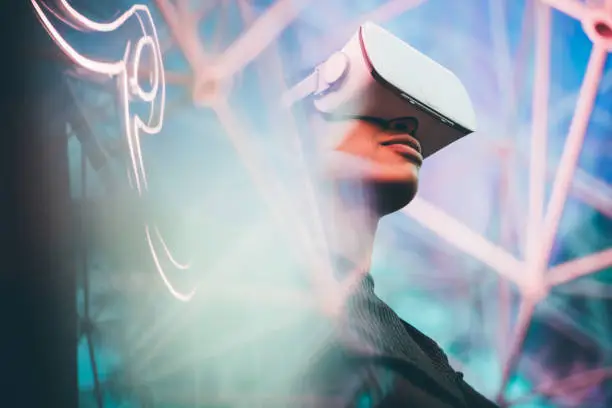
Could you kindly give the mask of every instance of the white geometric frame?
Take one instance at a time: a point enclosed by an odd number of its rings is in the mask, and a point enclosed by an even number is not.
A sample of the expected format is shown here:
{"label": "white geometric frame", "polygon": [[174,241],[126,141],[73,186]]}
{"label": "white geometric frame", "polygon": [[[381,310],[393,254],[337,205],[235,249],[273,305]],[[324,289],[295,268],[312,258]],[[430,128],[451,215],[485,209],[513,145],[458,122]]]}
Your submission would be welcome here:
{"label": "white geometric frame", "polygon": [[[612,248],[549,268],[549,259],[567,197],[571,193],[608,217],[612,216],[612,187],[577,169],[577,163],[608,54],[612,51],[612,0],[592,5],[575,0],[536,0],[536,40],[535,83],[542,84],[533,89],[533,118],[530,155],[528,219],[524,259],[518,259],[424,199],[418,198],[402,211],[449,243],[486,265],[520,290],[522,297],[511,348],[505,358],[504,371],[499,397],[505,388],[520,350],[522,342],[536,304],[546,297],[552,287],[612,266]],[[191,79],[182,74],[164,72],[167,83],[193,84],[192,95],[194,103],[214,110],[258,186],[265,191],[272,185],[258,169],[249,152],[248,142],[225,98],[233,77],[264,51],[297,16],[308,1],[278,0],[254,21],[251,7],[246,0],[234,0],[249,28],[220,56],[212,57],[205,52],[198,31],[199,22],[211,8],[233,0],[220,0],[195,12],[191,10],[187,0],[155,0],[177,44],[189,62],[193,74]],[[593,46],[563,151],[554,178],[550,200],[545,202],[545,185],[550,173],[547,161],[548,106],[551,30],[551,14],[554,9],[580,21]],[[427,0],[390,0],[349,26],[339,28],[333,37],[344,38],[364,19],[383,22],[420,4]],[[578,379],[574,377],[539,387],[539,392],[550,393],[556,387],[571,387],[572,381],[597,382],[612,374],[612,369],[598,369],[586,373]],[[270,53],[266,69],[281,70],[278,57]],[[308,249],[304,259],[320,259],[313,255],[314,248]],[[313,270],[325,271],[329,265],[313,265]],[[319,279],[326,280],[327,273],[322,273]],[[326,287],[331,282],[320,282]]]}
{"label": "white geometric frame", "polygon": [[[524,260],[519,260],[422,198],[417,198],[402,211],[449,243],[490,267],[503,278],[515,284],[521,291],[522,301],[513,339],[513,345],[505,360],[503,379],[500,389],[500,394],[506,385],[536,304],[546,296],[551,287],[612,266],[612,248],[550,268],[548,264],[551,251],[568,194],[582,193],[579,198],[610,217],[612,206],[612,187],[592,177],[575,178],[577,163],[608,53],[612,51],[612,37],[606,36],[597,30],[599,23],[612,28],[612,0],[606,0],[605,4],[593,7],[575,0],[537,0],[536,5],[536,41],[535,82],[542,85],[534,88],[530,165],[528,227]],[[205,54],[197,37],[196,20],[184,25],[187,13],[180,15],[182,1],[177,2],[176,8],[167,0],[156,0],[179,46],[190,62],[196,79],[193,94],[195,103],[205,103],[218,113],[229,134],[237,134],[229,111],[220,98],[213,100],[201,93],[201,86],[209,81],[224,81],[238,72],[272,42],[282,29],[290,24],[299,11],[294,2],[278,0],[237,40],[219,57],[213,60]],[[582,22],[583,28],[593,43],[593,47],[561,158],[555,176],[550,201],[545,203],[545,187],[548,174],[547,151],[548,89],[550,68],[551,16],[552,10],[557,10]],[[354,23],[355,27],[363,20],[384,21],[422,3],[418,0],[390,0]],[[248,18],[249,8],[245,1],[237,0],[243,15]],[[604,196],[595,194],[598,185],[603,184],[608,192]],[[596,370],[592,381],[601,381],[601,370]],[[349,34],[353,27],[338,31]]]}

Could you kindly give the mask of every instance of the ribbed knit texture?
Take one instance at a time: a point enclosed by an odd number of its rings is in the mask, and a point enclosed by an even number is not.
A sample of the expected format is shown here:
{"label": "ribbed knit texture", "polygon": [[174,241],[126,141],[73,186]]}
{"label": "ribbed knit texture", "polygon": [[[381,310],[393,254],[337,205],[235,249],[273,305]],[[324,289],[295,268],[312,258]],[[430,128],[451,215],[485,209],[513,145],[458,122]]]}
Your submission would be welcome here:
{"label": "ribbed knit texture", "polygon": [[359,287],[348,300],[346,307],[346,314],[339,334],[341,343],[356,354],[391,361],[400,367],[404,366],[409,371],[424,375],[462,402],[462,394],[457,384],[461,377],[451,367],[446,356],[437,343],[404,321],[385,303],[374,294],[374,282],[368,274]]}

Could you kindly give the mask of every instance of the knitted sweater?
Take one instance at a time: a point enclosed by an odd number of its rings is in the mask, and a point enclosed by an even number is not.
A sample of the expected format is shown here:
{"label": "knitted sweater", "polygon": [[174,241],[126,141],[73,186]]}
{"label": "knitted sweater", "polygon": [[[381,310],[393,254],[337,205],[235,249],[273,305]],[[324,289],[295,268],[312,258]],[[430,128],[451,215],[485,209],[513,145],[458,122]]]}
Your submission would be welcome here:
{"label": "knitted sweater", "polygon": [[436,342],[402,319],[374,293],[374,282],[368,274],[359,288],[348,301],[344,329],[341,335],[341,342],[357,355],[378,360],[383,363],[392,365],[408,376],[423,378],[431,387],[445,393],[456,402],[457,406],[492,408],[497,406],[478,393],[463,380],[463,375],[455,371],[450,365],[447,357]]}

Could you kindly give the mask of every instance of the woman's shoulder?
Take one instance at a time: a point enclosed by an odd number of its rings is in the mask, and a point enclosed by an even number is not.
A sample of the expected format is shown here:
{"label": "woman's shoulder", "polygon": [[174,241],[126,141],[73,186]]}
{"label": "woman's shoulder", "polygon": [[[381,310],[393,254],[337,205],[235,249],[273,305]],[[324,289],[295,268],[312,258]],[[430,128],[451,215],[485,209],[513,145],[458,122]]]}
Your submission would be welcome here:
{"label": "woman's shoulder", "polygon": [[431,338],[411,324],[402,319],[402,322],[405,328],[412,337],[420,344],[422,343],[428,347],[435,347],[439,348],[438,344]]}
{"label": "woman's shoulder", "polygon": [[448,358],[445,353],[435,340],[425,334],[409,323],[401,319],[405,329],[417,344],[428,356],[434,360],[439,360],[449,365]]}
{"label": "woman's shoulder", "polygon": [[431,338],[406,321],[402,320],[406,330],[423,351],[435,362],[437,362],[438,366],[442,365],[456,374],[457,381],[470,407],[487,408],[499,408],[499,406],[485,397],[468,384],[463,378],[463,374],[459,372],[455,372],[451,367],[447,356],[440,346]]}

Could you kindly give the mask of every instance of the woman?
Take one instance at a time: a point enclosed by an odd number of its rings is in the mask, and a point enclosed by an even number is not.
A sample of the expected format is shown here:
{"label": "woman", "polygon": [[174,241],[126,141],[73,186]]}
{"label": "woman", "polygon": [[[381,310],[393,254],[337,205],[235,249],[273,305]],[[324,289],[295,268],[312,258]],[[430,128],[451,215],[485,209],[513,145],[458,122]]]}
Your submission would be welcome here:
{"label": "woman", "polygon": [[[310,286],[318,301],[316,311],[288,311],[288,304],[283,304],[282,311],[301,321],[281,329],[268,331],[268,338],[251,348],[264,355],[266,372],[249,376],[260,393],[265,388],[284,394],[290,402],[279,404],[284,407],[382,408],[386,407],[461,408],[496,407],[473,389],[450,366],[445,355],[435,342],[404,321],[375,295],[373,281],[368,272],[377,227],[381,218],[409,204],[416,194],[424,155],[430,154],[475,129],[474,112],[462,108],[471,103],[458,79],[379,27],[366,22],[342,50],[335,54],[283,97],[285,107],[312,94],[310,114],[313,124],[308,133],[308,141],[318,141],[314,156],[318,161],[312,185],[295,184],[293,210],[309,221],[313,239],[308,248],[294,244],[307,253],[297,268],[309,266]],[[457,131],[455,124],[434,119],[434,107],[455,113],[451,117],[464,117],[468,126]],[[263,312],[249,319],[259,330],[268,316]],[[239,371],[244,374],[250,369],[247,358],[240,358]],[[433,108],[427,108],[412,95],[420,94]],[[273,406],[246,398],[249,406]],[[306,236],[300,225],[299,236]],[[426,126],[418,130],[419,121]],[[422,150],[419,138],[425,142]],[[430,134],[421,134],[425,128]]]}
{"label": "woman", "polygon": [[[305,375],[299,381],[302,395],[313,395],[302,403],[305,407],[412,407],[416,408],[457,407],[497,407],[466,383],[461,375],[450,367],[447,357],[434,341],[403,320],[375,295],[372,278],[366,274],[360,278],[334,319],[337,329],[324,352],[312,358]],[[321,212],[327,242],[333,257],[338,260],[333,266],[335,277],[347,278],[356,269],[368,264],[379,219],[409,204],[417,192],[419,173],[423,160],[416,130],[417,122],[412,118],[400,118],[388,121],[372,118],[354,117],[326,124],[328,133],[341,137],[333,143],[328,175],[329,188]]]}

